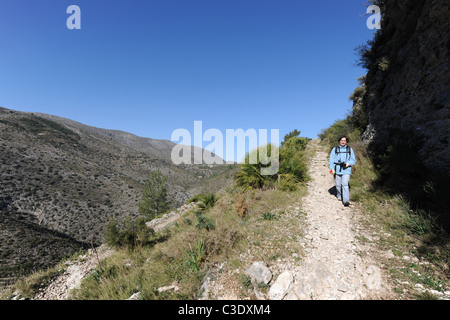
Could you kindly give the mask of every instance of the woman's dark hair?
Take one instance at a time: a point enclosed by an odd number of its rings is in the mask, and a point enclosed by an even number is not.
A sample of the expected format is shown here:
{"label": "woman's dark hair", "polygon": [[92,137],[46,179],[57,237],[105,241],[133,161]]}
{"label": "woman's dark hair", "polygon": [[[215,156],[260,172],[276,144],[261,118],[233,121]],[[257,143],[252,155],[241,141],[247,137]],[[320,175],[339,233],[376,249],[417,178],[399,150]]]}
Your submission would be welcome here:
{"label": "woman's dark hair", "polygon": [[347,136],[346,135],[342,135],[344,136],[341,136],[338,140],[339,143],[342,138],[346,138],[346,142],[349,143],[349,140]]}

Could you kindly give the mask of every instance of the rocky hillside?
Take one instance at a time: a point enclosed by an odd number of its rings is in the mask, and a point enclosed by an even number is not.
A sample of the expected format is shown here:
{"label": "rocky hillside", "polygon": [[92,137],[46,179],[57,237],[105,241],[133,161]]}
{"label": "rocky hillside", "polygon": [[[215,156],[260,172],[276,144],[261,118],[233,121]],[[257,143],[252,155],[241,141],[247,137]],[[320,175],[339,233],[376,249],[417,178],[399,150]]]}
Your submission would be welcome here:
{"label": "rocky hillside", "polygon": [[166,176],[173,208],[178,206],[197,193],[210,180],[225,172],[229,172],[231,166],[175,165],[170,161],[170,153],[174,144],[170,141],[141,138],[125,132],[90,127],[70,120],[43,114],[21,112],[0,108],[1,181],[0,188],[0,278],[7,278],[18,272],[24,272],[47,265],[90,244],[92,239],[95,244],[102,243],[105,223],[111,218],[121,221],[138,215],[138,202],[142,194],[144,183],[151,171],[158,169]]}
{"label": "rocky hillside", "polygon": [[450,42],[450,3],[446,0],[421,0],[415,1],[393,0],[386,1],[380,0],[374,2],[381,7],[382,15],[381,29],[375,34],[374,39],[359,47],[361,63],[368,71],[363,79],[365,84],[356,90],[352,97],[354,102],[353,117],[364,132],[363,137],[369,144],[374,163],[380,174],[379,184],[393,194],[401,194],[407,198],[413,210],[419,208],[425,212],[430,212],[446,229],[450,231],[450,216],[448,210],[450,204],[448,180],[450,176]]}
{"label": "rocky hillside", "polygon": [[372,146],[378,151],[384,151],[388,145],[396,144],[409,145],[417,154],[424,166],[448,175],[450,171],[450,41],[450,3],[446,0],[420,0],[416,1],[391,0],[387,1],[377,1],[382,8],[383,17],[380,30],[363,54],[363,62],[368,69],[365,82],[367,92],[364,107],[370,123],[365,135],[373,142]]}

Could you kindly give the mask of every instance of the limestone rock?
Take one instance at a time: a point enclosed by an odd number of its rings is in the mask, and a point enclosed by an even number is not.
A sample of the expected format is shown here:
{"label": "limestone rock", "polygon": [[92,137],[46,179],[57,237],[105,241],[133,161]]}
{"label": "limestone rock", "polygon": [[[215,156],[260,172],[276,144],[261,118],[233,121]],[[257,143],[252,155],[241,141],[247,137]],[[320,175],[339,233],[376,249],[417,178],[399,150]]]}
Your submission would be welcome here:
{"label": "limestone rock", "polygon": [[250,277],[258,283],[262,283],[267,284],[271,281],[272,277],[272,273],[265,263],[262,261],[257,261],[259,262],[254,262],[245,272],[245,274],[249,275]]}
{"label": "limestone rock", "polygon": [[381,285],[381,271],[379,267],[372,265],[366,269],[366,284],[369,290],[376,290],[380,289]]}
{"label": "limestone rock", "polygon": [[293,275],[288,271],[286,271],[281,274],[280,275],[275,282],[271,287],[269,291],[269,296],[271,300],[282,300],[288,292],[294,280]]}

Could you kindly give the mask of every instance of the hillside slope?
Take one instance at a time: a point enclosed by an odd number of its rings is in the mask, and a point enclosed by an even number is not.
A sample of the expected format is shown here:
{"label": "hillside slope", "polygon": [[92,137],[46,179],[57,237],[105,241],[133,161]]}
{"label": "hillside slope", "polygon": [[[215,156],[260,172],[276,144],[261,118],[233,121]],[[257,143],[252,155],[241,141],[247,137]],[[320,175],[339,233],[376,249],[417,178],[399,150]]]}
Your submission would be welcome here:
{"label": "hillside slope", "polygon": [[[128,133],[91,127],[69,120],[49,115],[29,113],[0,108],[1,181],[0,188],[1,234],[0,278],[9,277],[17,272],[48,265],[48,260],[53,261],[70,254],[93,241],[96,245],[102,243],[105,223],[111,218],[121,221],[138,215],[138,202],[142,194],[144,182],[153,170],[160,170],[167,178],[168,189],[173,208],[178,206],[197,193],[208,179],[229,170],[231,166],[175,165],[170,161],[170,152],[174,144],[170,141],[141,138]],[[49,250],[48,241],[59,242],[62,238],[67,245],[57,245],[53,250]],[[24,230],[20,237],[10,230]],[[39,246],[38,239],[49,239]]]}

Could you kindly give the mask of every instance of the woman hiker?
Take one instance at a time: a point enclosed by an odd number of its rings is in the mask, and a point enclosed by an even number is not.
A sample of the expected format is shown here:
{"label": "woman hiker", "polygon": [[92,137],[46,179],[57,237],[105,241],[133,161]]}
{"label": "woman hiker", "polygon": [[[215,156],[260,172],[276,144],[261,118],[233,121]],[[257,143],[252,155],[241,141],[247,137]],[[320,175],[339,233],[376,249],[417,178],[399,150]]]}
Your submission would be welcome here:
{"label": "woman hiker", "polygon": [[355,155],[352,148],[347,145],[348,141],[347,136],[343,136],[338,139],[339,145],[333,148],[330,154],[330,158],[329,163],[330,173],[335,174],[335,180],[337,195],[338,200],[343,202],[345,206],[349,206],[349,181],[351,173],[351,167],[356,164],[356,160]]}

